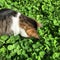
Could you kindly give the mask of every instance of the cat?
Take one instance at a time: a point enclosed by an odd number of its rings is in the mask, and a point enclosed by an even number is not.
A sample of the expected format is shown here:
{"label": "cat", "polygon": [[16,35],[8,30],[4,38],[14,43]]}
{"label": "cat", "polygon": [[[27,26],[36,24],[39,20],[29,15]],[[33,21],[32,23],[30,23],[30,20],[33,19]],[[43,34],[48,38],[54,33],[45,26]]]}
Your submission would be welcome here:
{"label": "cat", "polygon": [[23,37],[30,37],[39,38],[37,31],[37,28],[40,27],[41,27],[41,23],[36,22],[35,20],[24,15],[11,9],[8,9],[4,8],[6,9],[1,9],[0,12],[0,35],[5,34],[10,35],[14,34],[14,36],[18,35],[19,34]]}

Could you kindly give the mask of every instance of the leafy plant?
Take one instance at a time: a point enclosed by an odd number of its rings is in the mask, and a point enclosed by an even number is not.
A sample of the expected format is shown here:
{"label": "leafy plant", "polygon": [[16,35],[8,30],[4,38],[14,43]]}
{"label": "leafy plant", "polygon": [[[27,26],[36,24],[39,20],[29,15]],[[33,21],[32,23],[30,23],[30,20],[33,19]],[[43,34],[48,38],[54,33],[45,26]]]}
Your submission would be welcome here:
{"label": "leafy plant", "polygon": [[43,26],[42,28],[38,28],[38,33],[40,37],[40,39],[38,40],[34,38],[29,38],[31,39],[25,38],[23,38],[18,35],[19,36],[13,36],[13,35],[9,37],[10,36],[2,35],[4,36],[0,36],[0,60],[60,60],[60,0],[2,0],[2,1],[0,0],[0,9],[4,8],[8,8],[21,12],[21,13],[34,19],[36,19],[36,21],[40,22],[44,25]]}

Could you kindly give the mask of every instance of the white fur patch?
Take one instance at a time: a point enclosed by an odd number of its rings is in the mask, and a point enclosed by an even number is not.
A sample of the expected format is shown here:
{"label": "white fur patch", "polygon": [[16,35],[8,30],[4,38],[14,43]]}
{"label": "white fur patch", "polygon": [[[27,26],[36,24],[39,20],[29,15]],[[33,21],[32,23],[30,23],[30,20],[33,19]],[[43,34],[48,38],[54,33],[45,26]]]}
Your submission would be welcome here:
{"label": "white fur patch", "polygon": [[13,15],[12,20],[11,30],[15,33],[13,34],[16,35],[20,33],[19,22],[19,16],[22,14],[18,13],[15,18]]}
{"label": "white fur patch", "polygon": [[21,36],[26,37],[30,37],[26,34],[25,30],[20,27],[20,32]]}
{"label": "white fur patch", "polygon": [[19,26],[19,16],[22,14],[18,13],[15,18],[13,15],[12,20],[11,30],[14,32],[14,36],[20,34],[22,34],[20,35],[24,37],[28,37],[28,36],[25,31],[25,30],[20,27]]}

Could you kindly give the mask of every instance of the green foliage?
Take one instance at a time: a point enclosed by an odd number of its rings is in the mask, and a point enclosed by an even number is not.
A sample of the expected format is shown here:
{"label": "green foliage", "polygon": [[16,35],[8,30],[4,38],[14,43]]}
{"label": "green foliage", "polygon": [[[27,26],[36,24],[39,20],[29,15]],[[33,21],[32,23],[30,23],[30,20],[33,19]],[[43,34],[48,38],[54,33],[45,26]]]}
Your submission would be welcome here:
{"label": "green foliage", "polygon": [[0,60],[60,60],[60,0],[2,0],[2,1],[0,0],[0,9],[4,8],[8,8],[21,12],[21,13],[26,15],[27,16],[32,17],[30,18],[36,19],[36,21],[40,22],[44,25],[43,26],[40,30],[40,28],[38,28],[38,33],[40,37],[40,39],[38,40],[33,38],[27,39],[29,38],[23,38],[18,35],[19,36],[10,36],[10,37],[5,35],[1,36],[0,37]]}

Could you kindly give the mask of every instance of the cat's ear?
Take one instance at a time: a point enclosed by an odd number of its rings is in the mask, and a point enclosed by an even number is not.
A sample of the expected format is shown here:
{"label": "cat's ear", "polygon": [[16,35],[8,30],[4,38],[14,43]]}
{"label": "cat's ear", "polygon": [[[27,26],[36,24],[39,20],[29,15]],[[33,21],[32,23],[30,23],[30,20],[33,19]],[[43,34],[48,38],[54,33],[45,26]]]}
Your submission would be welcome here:
{"label": "cat's ear", "polygon": [[33,29],[29,29],[26,31],[29,37],[33,37],[39,39],[39,38],[38,34],[36,30],[32,28]]}

